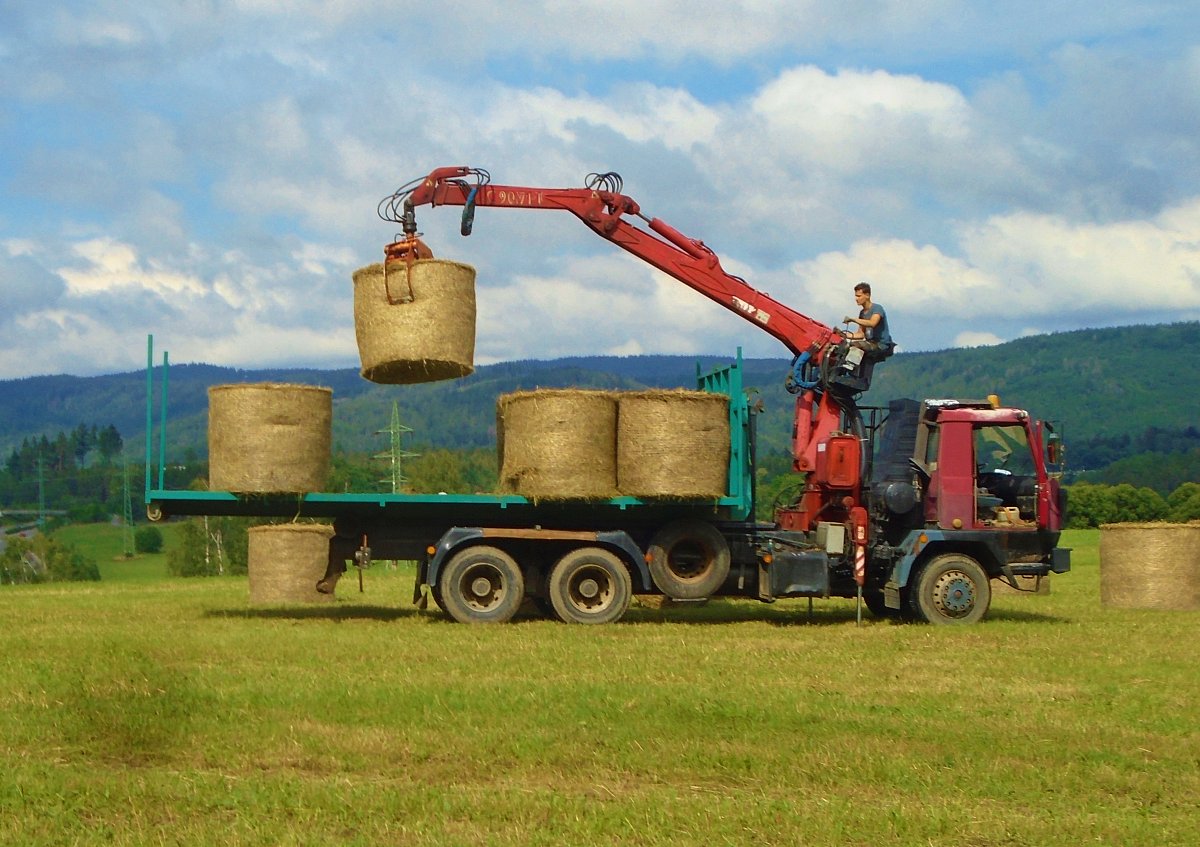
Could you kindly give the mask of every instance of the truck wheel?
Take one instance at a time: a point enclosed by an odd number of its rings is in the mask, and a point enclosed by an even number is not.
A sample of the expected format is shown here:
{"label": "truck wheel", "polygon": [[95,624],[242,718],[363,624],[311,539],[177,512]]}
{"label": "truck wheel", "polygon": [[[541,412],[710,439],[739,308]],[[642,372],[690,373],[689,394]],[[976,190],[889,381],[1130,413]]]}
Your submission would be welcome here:
{"label": "truck wheel", "polygon": [[524,582],[521,570],[513,558],[498,548],[487,546],[472,546],[454,555],[447,563],[439,578],[440,596],[435,593],[435,599],[450,616],[461,623],[501,623],[510,620],[519,608],[524,597]]}
{"label": "truck wheel", "polygon": [[981,620],[989,608],[991,597],[990,581],[983,569],[974,559],[962,554],[950,553],[935,557],[922,567],[909,588],[908,601],[913,618],[934,624],[970,624]]}
{"label": "truck wheel", "polygon": [[550,575],[548,588],[549,598],[555,613],[563,621],[569,623],[598,624],[615,622],[623,616],[629,605],[632,594],[632,584],[630,576],[622,561],[613,553],[598,547],[585,547],[568,552],[554,566]]}
{"label": "truck wheel", "polygon": [[706,598],[723,585],[729,573],[731,557],[728,543],[722,534],[710,524],[700,521],[680,521],[660,529],[653,538],[647,551],[648,566],[655,583],[664,594],[674,599],[689,600]]}

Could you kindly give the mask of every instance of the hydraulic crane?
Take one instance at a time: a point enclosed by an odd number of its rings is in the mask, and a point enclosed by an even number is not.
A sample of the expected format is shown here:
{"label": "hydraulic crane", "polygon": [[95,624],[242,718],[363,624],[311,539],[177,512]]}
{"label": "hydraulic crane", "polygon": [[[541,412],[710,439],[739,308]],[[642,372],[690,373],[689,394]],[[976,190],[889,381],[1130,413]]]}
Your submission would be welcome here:
{"label": "hydraulic crane", "polygon": [[862,461],[862,421],[855,404],[855,394],[868,389],[874,361],[868,359],[851,371],[845,357],[849,350],[844,333],[797,311],[723,269],[716,253],[699,239],[691,238],[657,217],[647,217],[634,199],[622,193],[622,180],[615,173],[591,174],[582,188],[550,188],[492,184],[488,172],[477,167],[442,167],[402,187],[379,204],[380,217],[401,224],[404,237],[385,247],[385,265],[390,268],[434,255],[418,234],[415,211],[417,206],[463,206],[460,231],[465,236],[472,232],[476,207],[559,210],[573,214],[599,236],[611,242],[723,306],[779,340],[794,357],[787,378],[788,390],[797,395],[792,441],[793,469],[809,476],[798,508],[785,508],[777,518],[784,528],[808,530],[815,515],[827,519],[850,519],[865,546],[866,516],[859,499]]}

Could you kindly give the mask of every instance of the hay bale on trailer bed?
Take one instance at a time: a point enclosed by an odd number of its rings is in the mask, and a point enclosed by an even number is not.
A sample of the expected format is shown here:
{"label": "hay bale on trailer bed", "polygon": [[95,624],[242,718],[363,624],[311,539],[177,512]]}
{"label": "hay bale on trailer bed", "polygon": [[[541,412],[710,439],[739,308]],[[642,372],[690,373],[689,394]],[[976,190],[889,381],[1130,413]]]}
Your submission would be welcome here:
{"label": "hay bale on trailer bed", "polygon": [[1100,527],[1101,604],[1110,607],[1167,610],[1200,610],[1200,523],[1193,522],[1188,524],[1146,523],[1107,524]]}
{"label": "hay bale on trailer bed", "polygon": [[475,271],[471,266],[445,260],[424,259],[415,261],[409,269],[402,263],[389,264],[386,279],[382,262],[358,269],[353,275],[355,327],[363,378],[382,384],[410,384],[462,377],[472,373],[475,341],[476,304],[475,299]]}
{"label": "hay bale on trailer bed", "polygon": [[252,493],[321,491],[327,486],[331,456],[332,389],[294,384],[255,383],[214,386],[209,389],[209,486],[211,490]]}
{"label": "hay bale on trailer bed", "polygon": [[280,603],[329,603],[335,595],[318,592],[316,585],[324,575],[328,566],[329,544],[334,532],[331,526],[311,524],[280,524],[254,527],[248,530],[248,571],[251,602],[257,604]]}
{"label": "hay bale on trailer bed", "polygon": [[622,495],[650,498],[708,499],[718,498],[727,494],[730,451],[729,398],[722,394],[697,391],[661,391],[628,392],[620,395],[618,413],[617,456],[618,489]]}
{"label": "hay bale on trailer bed", "polygon": [[607,499],[617,495],[616,448],[617,402],[612,392],[566,389],[541,389],[502,395],[497,402],[497,442],[500,464],[500,489],[505,492],[519,494],[532,499]]}

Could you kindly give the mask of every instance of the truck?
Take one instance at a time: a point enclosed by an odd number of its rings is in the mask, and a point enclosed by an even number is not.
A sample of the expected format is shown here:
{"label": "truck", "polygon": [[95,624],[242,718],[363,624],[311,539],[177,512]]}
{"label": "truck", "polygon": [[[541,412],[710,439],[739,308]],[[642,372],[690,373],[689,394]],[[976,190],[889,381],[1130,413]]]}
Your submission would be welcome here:
{"label": "truck", "polygon": [[600,236],[730,310],[783,343],[793,357],[783,382],[796,401],[789,448],[798,484],[767,521],[756,518],[756,406],[744,389],[741,359],[697,376],[697,389],[728,395],[731,438],[727,492],[711,500],[639,499],[533,501],[516,494],[408,494],[308,492],[300,495],[168,490],[163,485],[161,445],[157,488],[152,485],[150,439],[152,377],[147,378],[147,513],[153,521],[180,514],[332,519],[328,569],[316,587],[330,593],[349,565],[366,566],[373,557],[417,561],[413,601],[423,606],[429,596],[451,617],[463,623],[508,622],[527,600],[566,623],[601,624],[620,620],[637,594],[658,594],[683,603],[725,596],[772,602],[782,598],[855,598],[877,616],[948,625],[972,624],[986,617],[996,579],[1022,591],[1022,578],[1070,571],[1070,550],[1059,546],[1066,501],[1059,483],[1062,443],[1053,426],[990,395],[982,399],[897,399],[884,406],[860,406],[879,361],[891,351],[861,351],[842,332],[795,310],[724,270],[714,250],[655,217],[645,216],[615,173],[590,174],[581,189],[496,185],[481,167],[443,167],[405,185],[379,203],[379,217],[401,225],[403,236],[384,247],[384,266],[394,271],[433,254],[416,229],[417,207],[461,206],[460,233],[470,235],[477,207],[568,211]]}

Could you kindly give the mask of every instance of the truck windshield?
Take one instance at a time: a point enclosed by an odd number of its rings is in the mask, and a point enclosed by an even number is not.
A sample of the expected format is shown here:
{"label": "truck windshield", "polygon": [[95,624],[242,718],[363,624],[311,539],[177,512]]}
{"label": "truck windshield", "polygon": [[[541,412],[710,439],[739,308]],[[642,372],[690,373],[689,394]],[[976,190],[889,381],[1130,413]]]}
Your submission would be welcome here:
{"label": "truck windshield", "polygon": [[988,425],[975,428],[975,459],[978,469],[983,472],[1009,473],[1015,475],[1033,475],[1035,471],[1026,431],[1022,425]]}

